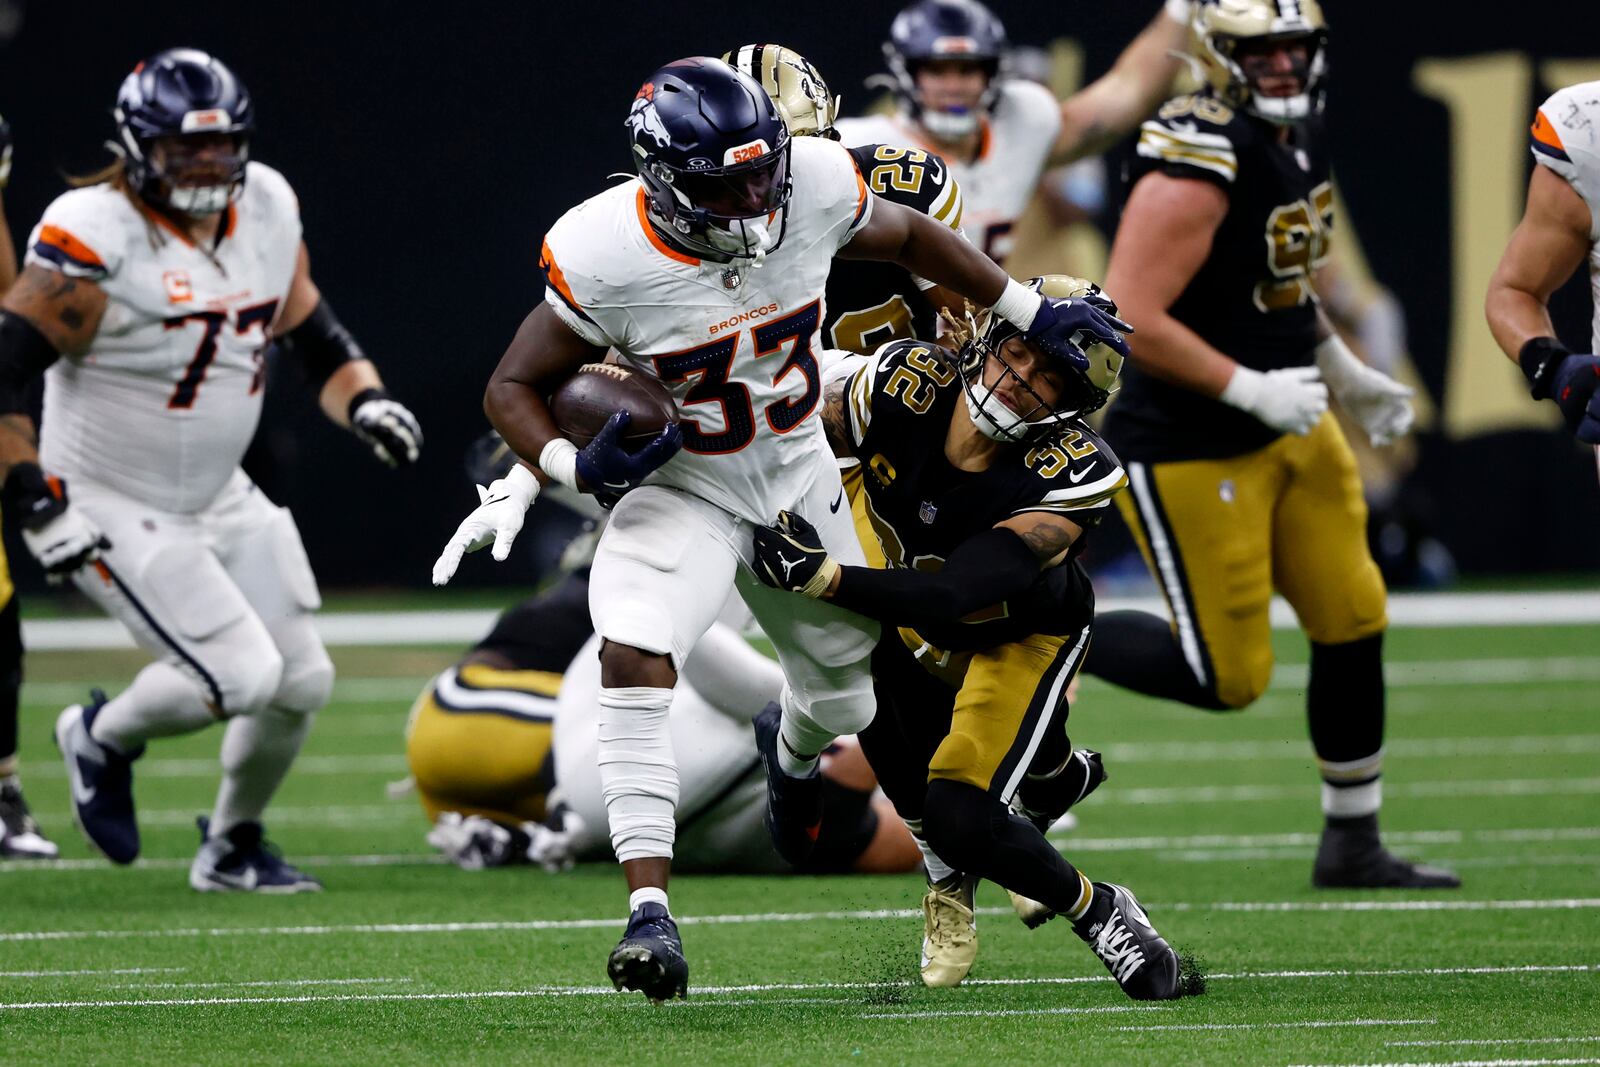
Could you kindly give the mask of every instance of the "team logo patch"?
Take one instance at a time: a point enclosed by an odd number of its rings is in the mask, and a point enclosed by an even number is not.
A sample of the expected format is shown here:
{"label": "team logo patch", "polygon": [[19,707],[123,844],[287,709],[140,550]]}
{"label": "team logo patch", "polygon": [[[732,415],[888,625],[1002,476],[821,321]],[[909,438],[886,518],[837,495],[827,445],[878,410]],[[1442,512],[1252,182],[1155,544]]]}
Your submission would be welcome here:
{"label": "team logo patch", "polygon": [[206,109],[187,112],[180,123],[182,133],[201,132],[227,127],[232,123],[229,114],[225,109]]}
{"label": "team logo patch", "polygon": [[759,139],[755,141],[728,149],[724,154],[723,165],[729,165],[741,163],[760,158],[771,151],[765,139]]}
{"label": "team logo patch", "polygon": [[[636,137],[646,133],[661,147],[669,146],[671,138],[653,102],[653,90],[651,96],[645,96],[642,89],[641,94],[633,101],[627,121],[628,128]],[[647,82],[646,89],[651,88]]]}
{"label": "team logo patch", "polygon": [[924,524],[931,525],[935,520],[937,513],[937,506],[930,501],[923,501],[919,508],[918,514],[920,521]]}
{"label": "team logo patch", "polygon": [[176,304],[188,302],[194,298],[190,279],[186,271],[180,270],[164,272],[163,277],[163,282],[169,303]]}

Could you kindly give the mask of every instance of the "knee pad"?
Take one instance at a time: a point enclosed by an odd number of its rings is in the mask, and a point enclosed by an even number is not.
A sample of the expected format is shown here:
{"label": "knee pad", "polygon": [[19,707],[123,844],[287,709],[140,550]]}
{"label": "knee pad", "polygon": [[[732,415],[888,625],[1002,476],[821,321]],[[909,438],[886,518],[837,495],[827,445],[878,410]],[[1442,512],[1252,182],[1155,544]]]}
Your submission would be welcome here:
{"label": "knee pad", "polygon": [[1214,691],[1220,707],[1213,710],[1238,710],[1253,704],[1265,691],[1271,678],[1274,657],[1269,645],[1258,648],[1230,649],[1223,655],[1218,655],[1218,650],[1213,648]]}
{"label": "knee pad", "polygon": [[306,715],[313,714],[322,708],[330,699],[335,676],[335,668],[316,632],[310,616],[304,614],[291,622],[279,623],[272,628],[273,638],[283,658],[283,670],[271,702],[275,705]]}
{"label": "knee pad", "polygon": [[873,721],[877,706],[870,675],[862,663],[863,670],[842,686],[823,693],[805,693],[786,687],[783,698],[787,705],[800,712],[818,726],[836,736],[855,734],[865,729]]}
{"label": "knee pad", "polygon": [[1380,571],[1369,555],[1362,564],[1349,573],[1341,585],[1326,590],[1327,601],[1302,613],[1301,622],[1310,642],[1327,645],[1343,645],[1366,639],[1384,631],[1387,626],[1386,602],[1388,593]]}
{"label": "knee pad", "polygon": [[269,644],[252,649],[249,653],[234,653],[225,659],[215,656],[206,657],[203,649],[199,661],[212,676],[222,697],[222,712],[225,717],[253,714],[270,705],[278,689],[284,671],[284,659],[277,649]]}
{"label": "knee pad", "polygon": [[994,822],[1008,817],[1007,809],[993,796],[971,784],[943,778],[935,778],[928,784],[926,805],[922,821],[924,838],[938,856],[956,869],[966,871],[984,870],[991,843],[994,837]]}

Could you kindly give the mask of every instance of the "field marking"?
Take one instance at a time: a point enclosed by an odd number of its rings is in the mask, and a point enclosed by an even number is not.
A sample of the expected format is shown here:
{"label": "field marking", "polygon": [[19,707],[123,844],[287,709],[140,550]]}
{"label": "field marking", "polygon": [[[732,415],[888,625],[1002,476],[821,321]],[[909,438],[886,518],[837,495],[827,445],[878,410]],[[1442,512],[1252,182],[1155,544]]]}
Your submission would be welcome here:
{"label": "field marking", "polygon": [[1396,1047],[1435,1047],[1465,1045],[1482,1046],[1540,1044],[1590,1043],[1600,1041],[1600,1036],[1568,1036],[1562,1037],[1546,1036],[1542,1037],[1476,1039],[1444,1039],[1389,1041],[1385,1045]]}
{"label": "field marking", "polygon": [[213,988],[261,988],[371,985],[390,984],[413,984],[416,979],[403,978],[340,978],[318,979],[313,978],[235,981],[128,983],[113,984],[106,987],[112,989],[190,989]]}
{"label": "field marking", "polygon": [[1161,1024],[1145,1026],[1116,1026],[1109,1028],[1116,1031],[1136,1032],[1151,1031],[1215,1031],[1275,1029],[1398,1026],[1437,1025],[1438,1019],[1385,1019],[1317,1020],[1256,1023],[1225,1023]]}
{"label": "field marking", "polygon": [[26,978],[148,974],[165,973],[180,973],[188,969],[183,967],[133,967],[127,968],[67,970],[50,970],[10,971],[0,972],[0,978]]}
{"label": "field marking", "polygon": [[[1600,865],[1600,853],[1584,853],[1564,855],[1509,855],[1462,857],[1445,854],[1429,854],[1429,862],[1465,869],[1505,867],[1511,865],[1526,867]],[[1197,863],[1281,861],[1286,862],[1302,862],[1313,857],[1316,851],[1309,847],[1229,850],[1194,850],[1173,852],[1162,857],[1167,861]]]}
{"label": "field marking", "polygon": [[[614,929],[623,926],[623,918],[602,918],[554,920],[506,920],[373,924],[341,924],[255,927],[190,927],[159,929],[120,929],[0,931],[0,942],[29,942],[110,939],[153,939],[187,937],[288,936],[315,936],[335,934],[406,934]],[[1582,910],[1600,908],[1600,898],[1480,900],[1251,901],[1221,902],[1159,902],[1147,906],[1149,911],[1272,913],[1358,912]],[[737,925],[829,921],[904,920],[922,915],[919,909],[891,908],[790,913],[750,913],[676,917],[679,925]],[[975,908],[979,915],[1011,915],[1011,908]],[[1469,968],[1415,973],[1486,973]],[[1587,965],[1567,969],[1589,970]]]}
{"label": "field marking", "polygon": [[[1600,793],[1600,777],[1574,778],[1554,777],[1545,779],[1456,779],[1429,781],[1384,782],[1384,794],[1390,797],[1430,797],[1586,795]],[[1141,787],[1122,789],[1096,798],[1095,805],[1160,805],[1273,801],[1303,798],[1308,794],[1305,785],[1241,785],[1237,786]]]}
{"label": "field marking", "polygon": [[[299,756],[293,764],[293,773],[297,776],[319,776],[390,775],[408,771],[409,765],[404,754],[389,753],[371,755]],[[219,761],[214,758],[145,759],[136,765],[139,778],[219,778],[221,771]],[[56,760],[28,764],[27,778],[65,778],[65,766]],[[400,736],[398,726],[394,734],[397,741]]]}
{"label": "field marking", "polygon": [[[0,876],[40,872],[106,872],[130,870],[188,870],[193,860],[185,857],[163,857],[137,860],[127,867],[117,867],[102,859],[19,860],[0,863]],[[296,862],[308,867],[378,867],[401,866],[441,866],[449,862],[445,856],[435,853],[412,854],[370,854],[297,857]]]}
{"label": "field marking", "polygon": [[[1303,737],[1278,740],[1203,742],[1110,742],[1099,748],[1108,763],[1249,761],[1276,759],[1314,764],[1314,753]],[[1504,757],[1509,756],[1589,754],[1600,752],[1600,734],[1559,734],[1405,739],[1391,741],[1384,747],[1387,756],[1416,758]]]}
{"label": "field marking", "polygon": [[[1213,848],[1253,848],[1283,846],[1315,846],[1320,840],[1320,832],[1298,832],[1240,835],[1215,834],[1100,838],[1083,837],[1069,832],[1050,835],[1053,839],[1068,842],[1073,851],[1115,852],[1124,851],[1165,851]],[[1514,843],[1600,840],[1600,827],[1547,827],[1465,831],[1457,829],[1414,831],[1385,831],[1386,843],[1405,845],[1435,845],[1474,842]]]}
{"label": "field marking", "polygon": [[1590,1058],[1562,1058],[1558,1059],[1504,1059],[1482,1060],[1432,1061],[1413,1063],[1391,1063],[1296,1065],[1291,1067],[1555,1067],[1559,1065],[1591,1065],[1600,1064],[1600,1059]]}
{"label": "field marking", "polygon": [[[1099,1014],[1167,1010],[1163,1005],[1114,1005],[1110,1006],[1077,1006],[1031,1009],[970,1009],[897,1012],[862,1012],[859,1017],[871,1019],[918,1019],[952,1017],[1000,1017]],[[1145,1029],[1142,1027],[1119,1027],[1118,1029]]]}
{"label": "field marking", "polygon": [[[1521,684],[1532,682],[1563,682],[1600,680],[1600,657],[1559,656],[1555,657],[1532,657],[1391,661],[1385,662],[1384,679],[1387,688],[1401,688],[1470,685]],[[1271,687],[1282,689],[1304,689],[1309,679],[1309,666],[1305,664],[1280,664],[1273,669]]]}

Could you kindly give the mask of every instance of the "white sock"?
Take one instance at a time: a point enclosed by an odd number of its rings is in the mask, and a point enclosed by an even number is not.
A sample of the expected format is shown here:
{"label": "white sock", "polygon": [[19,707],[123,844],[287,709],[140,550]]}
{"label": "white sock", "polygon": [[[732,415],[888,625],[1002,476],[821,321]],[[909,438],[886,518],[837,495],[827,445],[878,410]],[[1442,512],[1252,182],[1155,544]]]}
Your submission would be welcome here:
{"label": "white sock", "polygon": [[630,893],[629,902],[629,908],[630,914],[647,902],[657,903],[670,912],[667,893],[665,889],[657,887],[642,887]]}
{"label": "white sock", "polygon": [[1380,747],[1374,754],[1360,759],[1338,762],[1318,758],[1318,765],[1322,780],[1322,807],[1326,817],[1358,817],[1377,814],[1381,805],[1381,776],[1384,750]]}
{"label": "white sock", "polygon": [[270,705],[255,714],[237,717],[228,722],[221,748],[223,775],[210,825],[209,837],[221,837],[241,822],[258,822],[300,750],[311,726],[313,716]]}
{"label": "white sock", "polygon": [[598,762],[613,847],[619,862],[640,858],[672,858],[675,835],[675,810],[679,795],[679,782],[667,719],[673,691],[664,687],[602,687],[599,691],[598,738]]}
{"label": "white sock", "polygon": [[819,725],[805,713],[795,708],[790,691],[785,687],[781,700],[782,714],[777,748],[778,762],[784,773],[792,777],[803,778],[819,773],[820,752],[835,740],[837,735]]}
{"label": "white sock", "polygon": [[157,661],[141,670],[129,687],[102,707],[95,719],[91,733],[95,740],[123,753],[135,750],[150,739],[194,732],[218,721],[197,683],[179,669],[164,661]]}
{"label": "white sock", "polygon": [[923,856],[929,884],[946,880],[956,873],[955,869],[946,864],[930,847],[922,835],[922,820],[903,820]]}

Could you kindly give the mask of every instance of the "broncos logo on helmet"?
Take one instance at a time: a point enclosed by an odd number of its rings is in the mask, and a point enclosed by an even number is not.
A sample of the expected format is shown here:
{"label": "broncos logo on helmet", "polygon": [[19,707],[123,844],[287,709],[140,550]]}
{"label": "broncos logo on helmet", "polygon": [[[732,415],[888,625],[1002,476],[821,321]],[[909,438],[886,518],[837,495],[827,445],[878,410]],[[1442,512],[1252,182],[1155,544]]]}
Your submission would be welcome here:
{"label": "broncos logo on helmet", "polygon": [[650,135],[658,146],[664,147],[670,145],[671,137],[657,112],[653,99],[645,91],[651,88],[648,84],[633,101],[626,123],[635,136]]}

